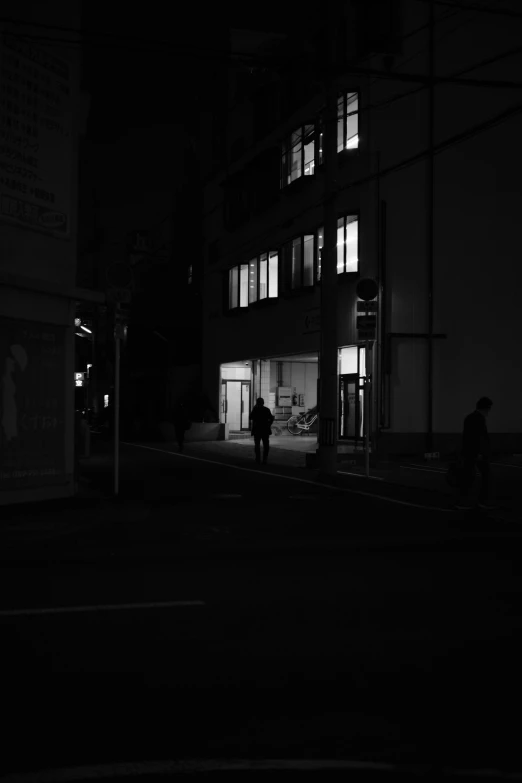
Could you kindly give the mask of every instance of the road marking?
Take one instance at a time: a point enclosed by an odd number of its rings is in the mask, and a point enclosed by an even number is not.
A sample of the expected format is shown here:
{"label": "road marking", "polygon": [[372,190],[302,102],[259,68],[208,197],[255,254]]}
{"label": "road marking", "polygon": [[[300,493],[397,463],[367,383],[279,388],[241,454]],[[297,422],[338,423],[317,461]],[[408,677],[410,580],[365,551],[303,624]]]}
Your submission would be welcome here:
{"label": "road marking", "polygon": [[[183,457],[190,459],[246,472],[253,473],[258,476],[269,476],[309,484],[318,489],[318,482],[313,480],[269,472],[265,470],[261,472],[259,470],[240,466],[215,460],[181,454],[158,448],[135,443],[124,442],[124,445],[129,445],[179,457]],[[450,508],[436,507],[413,503],[393,498],[386,497],[369,492],[341,487],[331,487],[325,484],[323,489],[328,490],[333,489],[351,494],[356,494],[382,501],[422,509],[427,511],[438,512],[455,513],[454,509]]]}
{"label": "road marking", "polygon": [[68,607],[49,607],[5,610],[0,610],[0,617],[32,615],[62,614],[88,612],[113,611],[145,609],[162,609],[185,606],[204,606],[206,602],[195,600],[197,601],[182,601],[137,603],[125,604],[72,606]]}
{"label": "road marking", "polygon": [[53,769],[35,772],[9,774],[0,778],[1,783],[57,783],[63,781],[98,779],[151,775],[184,774],[194,772],[200,772],[244,770],[318,770],[360,770],[390,772],[397,769],[396,765],[376,762],[353,761],[338,759],[229,759],[218,759],[196,760],[174,760],[135,762],[125,762],[78,767]]}
{"label": "road marking", "polygon": [[421,466],[409,465],[401,465],[398,467],[413,470],[418,470],[426,472],[430,472],[445,473],[447,469],[441,468],[437,468]]}

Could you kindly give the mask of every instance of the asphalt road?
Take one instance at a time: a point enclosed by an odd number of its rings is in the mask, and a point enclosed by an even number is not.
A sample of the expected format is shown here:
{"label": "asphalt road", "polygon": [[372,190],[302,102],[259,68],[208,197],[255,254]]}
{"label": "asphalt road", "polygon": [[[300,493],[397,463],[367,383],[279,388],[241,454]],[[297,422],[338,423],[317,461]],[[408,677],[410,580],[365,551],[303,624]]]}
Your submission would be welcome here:
{"label": "asphalt road", "polygon": [[[122,452],[122,499],[118,504],[92,504],[92,511],[39,527],[32,518],[2,529],[0,624],[5,724],[1,756],[4,771],[158,759],[215,758],[329,758],[519,770],[520,663],[522,650],[520,531],[513,525],[502,528],[491,519],[425,510],[268,474],[271,467],[243,470],[127,446]],[[96,486],[111,487],[101,460],[92,459],[91,478]]]}

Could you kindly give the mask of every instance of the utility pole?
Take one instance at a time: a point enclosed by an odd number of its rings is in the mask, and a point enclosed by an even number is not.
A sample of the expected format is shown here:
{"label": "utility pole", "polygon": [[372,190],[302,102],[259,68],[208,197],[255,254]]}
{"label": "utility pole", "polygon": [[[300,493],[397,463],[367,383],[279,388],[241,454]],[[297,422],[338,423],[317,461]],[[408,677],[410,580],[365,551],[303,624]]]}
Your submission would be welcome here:
{"label": "utility pole", "polygon": [[338,380],[337,298],[337,170],[338,166],[337,133],[338,95],[335,79],[336,55],[335,35],[337,27],[336,3],[327,3],[325,9],[327,16],[327,63],[325,77],[326,100],[323,147],[324,151],[325,180],[324,199],[324,237],[321,270],[321,306],[320,367],[319,434],[318,463],[320,480],[330,480],[337,475]]}
{"label": "utility pole", "polygon": [[435,66],[434,27],[434,0],[429,1],[429,50],[428,59],[429,79],[428,102],[428,155],[426,163],[426,249],[428,273],[428,361],[427,428],[426,451],[429,453],[433,452],[433,332],[434,312],[433,299],[434,277],[434,112],[434,88]]}
{"label": "utility pole", "polygon": [[120,304],[116,302],[115,309],[115,326],[114,330],[115,346],[115,378],[114,393],[115,397],[114,402],[114,495],[118,497],[119,491],[119,452],[120,394],[120,342],[122,335],[122,325],[120,319]]}

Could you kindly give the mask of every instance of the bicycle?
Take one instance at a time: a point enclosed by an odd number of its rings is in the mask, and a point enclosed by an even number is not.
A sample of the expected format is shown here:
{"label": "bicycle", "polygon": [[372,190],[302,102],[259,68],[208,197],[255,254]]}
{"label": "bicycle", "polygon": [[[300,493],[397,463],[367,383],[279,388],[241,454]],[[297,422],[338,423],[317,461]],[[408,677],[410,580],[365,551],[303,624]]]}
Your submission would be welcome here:
{"label": "bicycle", "polygon": [[310,410],[306,413],[291,416],[287,422],[287,428],[290,433],[295,436],[300,435],[305,431],[308,432],[318,417],[317,408]]}

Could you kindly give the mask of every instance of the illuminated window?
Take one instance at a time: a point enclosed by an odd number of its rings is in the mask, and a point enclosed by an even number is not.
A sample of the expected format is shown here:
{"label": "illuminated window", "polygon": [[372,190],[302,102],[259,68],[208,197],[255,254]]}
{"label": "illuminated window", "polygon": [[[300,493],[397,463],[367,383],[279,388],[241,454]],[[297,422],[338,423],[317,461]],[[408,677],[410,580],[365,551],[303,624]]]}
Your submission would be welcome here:
{"label": "illuminated window", "polygon": [[234,309],[239,307],[244,308],[258,301],[278,296],[278,251],[269,251],[252,258],[249,262],[232,268],[228,270],[228,309]]}
{"label": "illuminated window", "polygon": [[240,267],[240,307],[248,307],[248,270],[249,268],[248,264],[242,264]]}
{"label": "illuminated window", "polygon": [[337,270],[338,274],[358,271],[358,216],[343,216],[338,220],[337,239]]}
{"label": "illuminated window", "polygon": [[260,256],[259,263],[259,300],[267,298],[268,294],[268,264],[267,253],[265,253]]}
{"label": "illuminated window", "polygon": [[324,230],[321,226],[316,233],[316,261],[315,259],[316,267],[316,280],[319,281],[321,280],[321,268],[322,258],[323,244]]}
{"label": "illuminated window", "polygon": [[323,134],[320,126],[317,130],[315,124],[305,124],[291,134],[282,144],[281,171],[281,187],[285,187],[302,176],[310,176],[315,173],[316,159],[322,164],[322,144]]}
{"label": "illuminated window", "polygon": [[278,278],[279,270],[278,251],[270,251],[269,256],[269,298],[276,298],[278,295]]}
{"label": "illuminated window", "polygon": [[359,107],[359,97],[357,92],[349,92],[342,95],[338,101],[337,132],[337,150],[340,152],[345,149],[356,149],[359,145],[358,125]]}
{"label": "illuminated window", "polygon": [[248,300],[249,304],[257,301],[258,297],[258,265],[257,258],[253,258],[249,263],[248,282],[249,287],[248,296]]}

